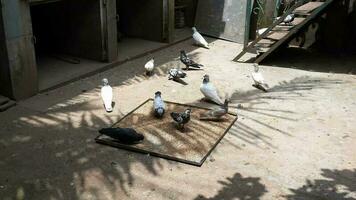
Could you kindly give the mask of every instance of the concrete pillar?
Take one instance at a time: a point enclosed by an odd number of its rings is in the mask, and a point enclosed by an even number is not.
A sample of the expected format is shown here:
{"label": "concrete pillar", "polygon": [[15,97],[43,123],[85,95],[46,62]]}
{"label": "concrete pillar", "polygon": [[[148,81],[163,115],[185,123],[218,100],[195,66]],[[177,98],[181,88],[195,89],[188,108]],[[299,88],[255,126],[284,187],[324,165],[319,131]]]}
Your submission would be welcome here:
{"label": "concrete pillar", "polygon": [[4,51],[0,57],[2,58],[1,72],[5,72],[5,78],[2,77],[1,83],[6,84],[0,89],[6,88],[3,91],[5,95],[17,100],[26,98],[36,94],[38,90],[37,71],[35,58],[31,24],[31,19],[29,9],[29,5],[27,1],[17,0],[2,0],[2,18],[4,37],[3,42],[5,53]]}

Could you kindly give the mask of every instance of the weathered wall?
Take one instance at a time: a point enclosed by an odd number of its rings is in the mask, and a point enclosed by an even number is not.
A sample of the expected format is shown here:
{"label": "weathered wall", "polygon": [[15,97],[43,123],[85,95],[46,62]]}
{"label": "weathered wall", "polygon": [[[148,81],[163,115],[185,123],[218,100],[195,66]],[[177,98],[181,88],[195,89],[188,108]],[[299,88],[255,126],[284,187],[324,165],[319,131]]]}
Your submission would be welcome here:
{"label": "weathered wall", "polygon": [[11,86],[12,92],[10,97],[17,99],[23,99],[36,94],[38,89],[37,76],[37,71],[34,53],[30,13],[29,12],[29,6],[26,1],[18,0],[2,0],[2,8],[5,34],[9,65],[9,72],[11,75]]}
{"label": "weathered wall", "polygon": [[12,96],[12,86],[10,78],[9,64],[8,59],[7,49],[4,28],[2,13],[2,11],[0,8],[0,94],[1,94],[5,96]]}

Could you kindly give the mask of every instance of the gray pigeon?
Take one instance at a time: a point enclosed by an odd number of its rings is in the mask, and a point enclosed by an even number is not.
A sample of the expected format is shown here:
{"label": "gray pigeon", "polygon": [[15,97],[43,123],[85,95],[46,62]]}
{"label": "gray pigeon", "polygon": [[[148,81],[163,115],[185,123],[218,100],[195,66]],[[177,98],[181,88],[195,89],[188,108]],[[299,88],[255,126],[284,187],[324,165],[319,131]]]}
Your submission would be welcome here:
{"label": "gray pigeon", "polygon": [[162,118],[165,112],[165,106],[164,102],[161,97],[161,92],[159,91],[158,90],[155,94],[154,102],[153,107],[154,105],[154,112],[156,117],[158,118]]}
{"label": "gray pigeon", "polygon": [[184,129],[184,125],[188,123],[190,120],[191,109],[189,108],[184,111],[186,112],[180,113],[176,112],[172,112],[171,115],[172,119],[177,123],[179,128],[182,129]]}
{"label": "gray pigeon", "polygon": [[209,120],[213,121],[218,120],[223,116],[228,113],[228,101],[227,98],[222,106],[215,109],[211,110],[206,113],[201,115],[200,118],[200,120]]}
{"label": "gray pigeon", "polygon": [[[284,24],[287,25],[292,25],[292,21],[293,22],[295,18],[295,14],[293,13],[288,15],[287,15],[285,19],[283,21]],[[279,20],[280,18],[281,17],[277,17],[276,20]]]}
{"label": "gray pigeon", "polygon": [[169,74],[168,80],[178,80],[186,77],[187,74],[179,69],[170,69]]}

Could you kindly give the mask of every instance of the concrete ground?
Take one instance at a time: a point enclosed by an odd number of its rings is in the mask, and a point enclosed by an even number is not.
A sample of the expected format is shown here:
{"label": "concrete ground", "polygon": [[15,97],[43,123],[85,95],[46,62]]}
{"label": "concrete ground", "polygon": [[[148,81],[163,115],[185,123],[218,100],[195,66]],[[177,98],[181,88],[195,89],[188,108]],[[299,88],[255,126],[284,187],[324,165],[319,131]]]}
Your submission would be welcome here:
{"label": "concrete ground", "polygon": [[[271,88],[270,93],[263,93],[251,86],[250,72],[254,69],[251,64],[236,63],[231,61],[241,49],[240,45],[221,40],[210,40],[212,48],[208,50],[192,46],[190,40],[154,53],[158,67],[155,75],[149,78],[143,75],[143,65],[150,57],[143,57],[126,63],[104,72],[21,102],[15,107],[0,114],[0,199],[98,199],[106,200],[129,199],[240,199],[245,200],[270,199],[328,199],[333,200],[348,199],[356,199],[356,120],[354,116],[356,108],[356,75],[348,74],[350,65],[355,64],[355,57],[345,67],[345,59],[328,56],[329,62],[320,62],[327,68],[337,69],[337,73],[329,73],[316,61],[319,57],[313,57],[313,62],[300,62],[297,67],[288,61],[293,60],[293,55],[280,57],[276,56],[261,68]],[[233,108],[240,103],[244,107],[237,110],[239,119],[201,167],[197,167],[100,145],[94,142],[98,129],[112,124],[159,90],[166,100],[184,103],[198,103],[201,96],[199,89],[203,74],[209,74],[212,81],[223,94],[230,94]],[[184,48],[198,61],[206,65],[204,71],[190,71],[186,80],[190,84],[186,86],[167,80],[166,72],[170,67],[183,66],[177,61],[178,51]],[[99,94],[102,77],[108,77],[114,89],[116,106],[114,112],[109,114],[104,112]]]}

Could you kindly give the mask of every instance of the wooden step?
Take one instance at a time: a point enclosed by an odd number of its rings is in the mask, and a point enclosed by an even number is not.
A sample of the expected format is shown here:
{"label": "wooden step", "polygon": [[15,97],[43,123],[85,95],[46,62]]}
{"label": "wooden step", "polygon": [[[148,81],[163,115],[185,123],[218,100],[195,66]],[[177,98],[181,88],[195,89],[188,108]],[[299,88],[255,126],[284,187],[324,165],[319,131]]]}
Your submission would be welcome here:
{"label": "wooden step", "polygon": [[286,36],[289,32],[290,31],[277,31],[279,32],[274,32],[270,35],[263,39],[279,40]]}
{"label": "wooden step", "polygon": [[259,47],[263,47],[263,48],[267,47],[271,47],[275,42],[274,40],[267,39],[263,39],[261,40],[254,46]]}
{"label": "wooden step", "polygon": [[299,14],[299,13],[301,14],[305,14],[310,13],[325,3],[323,2],[309,2],[297,8],[294,12],[294,13]]}

